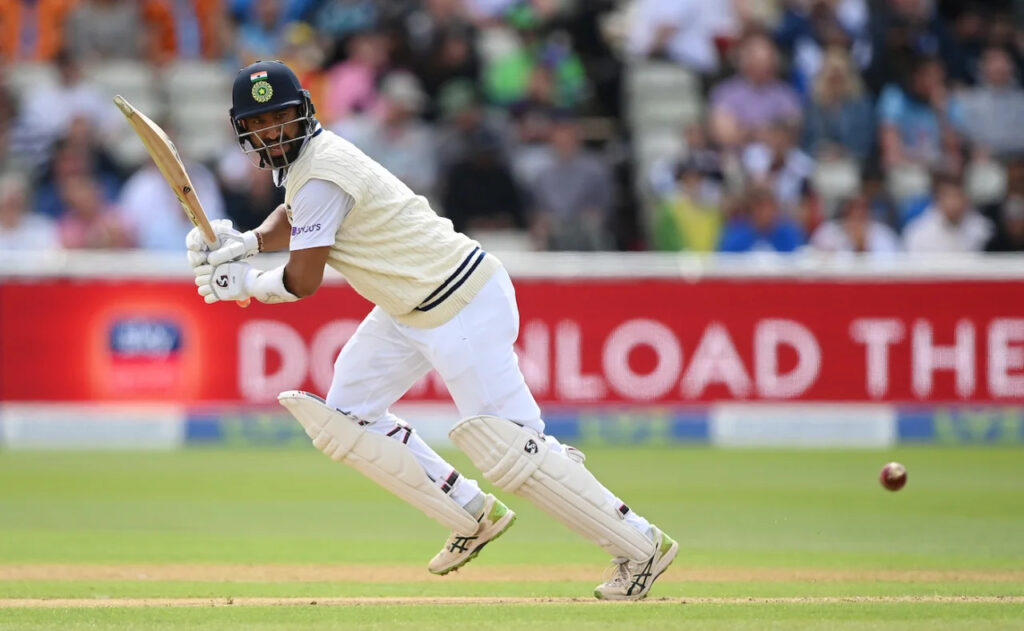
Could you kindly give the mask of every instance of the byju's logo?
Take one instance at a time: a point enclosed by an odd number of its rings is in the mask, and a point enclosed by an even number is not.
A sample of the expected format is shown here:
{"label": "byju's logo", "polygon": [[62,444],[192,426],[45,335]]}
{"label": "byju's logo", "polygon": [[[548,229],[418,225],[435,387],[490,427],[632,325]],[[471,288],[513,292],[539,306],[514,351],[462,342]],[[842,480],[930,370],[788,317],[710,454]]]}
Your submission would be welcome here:
{"label": "byju's logo", "polygon": [[297,236],[306,233],[311,233],[319,231],[322,227],[320,223],[303,226],[293,226],[291,230],[291,236]]}

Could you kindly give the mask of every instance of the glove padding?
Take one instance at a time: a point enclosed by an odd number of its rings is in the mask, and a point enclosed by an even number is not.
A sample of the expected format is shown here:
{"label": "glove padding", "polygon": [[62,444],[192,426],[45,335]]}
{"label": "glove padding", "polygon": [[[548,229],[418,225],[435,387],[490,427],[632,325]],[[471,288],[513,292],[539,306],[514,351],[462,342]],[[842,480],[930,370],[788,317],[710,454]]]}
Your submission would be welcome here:
{"label": "glove padding", "polygon": [[234,234],[219,235],[221,245],[209,253],[207,260],[209,264],[215,267],[230,261],[240,261],[251,257],[260,252],[259,240],[254,231],[247,231],[241,234],[233,230]]}
{"label": "glove padding", "polygon": [[210,222],[218,242],[211,248],[198,228],[193,228],[186,237],[186,243],[190,266],[195,268],[209,263],[214,266],[232,260],[239,260],[250,257],[259,252],[259,239],[252,230],[242,233],[233,228],[231,220],[221,219]]}
{"label": "glove padding", "polygon": [[198,288],[198,292],[208,304],[220,301],[242,300],[250,297],[249,288],[260,273],[247,263],[241,262],[229,262],[217,266],[203,265],[195,268],[195,282]]}
{"label": "glove padding", "polygon": [[217,266],[205,265],[195,268],[196,282],[199,294],[208,304],[224,300],[247,300],[251,297],[268,304],[273,304],[297,301],[298,297],[288,291],[284,284],[284,276],[285,264],[264,273],[252,268],[250,264],[243,262],[229,262]]}

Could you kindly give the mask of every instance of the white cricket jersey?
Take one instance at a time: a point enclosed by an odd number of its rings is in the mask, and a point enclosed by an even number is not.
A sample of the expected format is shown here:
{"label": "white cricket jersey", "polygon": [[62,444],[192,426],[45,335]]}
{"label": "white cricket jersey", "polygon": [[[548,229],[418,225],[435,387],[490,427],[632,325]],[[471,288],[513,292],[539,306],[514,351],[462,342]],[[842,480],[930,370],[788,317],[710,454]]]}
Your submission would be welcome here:
{"label": "white cricket jersey", "polygon": [[432,328],[451,320],[475,295],[501,265],[496,258],[484,252],[476,241],[454,230],[450,221],[435,214],[424,197],[416,195],[399,179],[347,141],[325,129],[312,136],[285,175],[285,201],[292,226],[291,250],[330,245],[328,264],[341,273],[358,293],[382,308],[400,323],[419,328]]}

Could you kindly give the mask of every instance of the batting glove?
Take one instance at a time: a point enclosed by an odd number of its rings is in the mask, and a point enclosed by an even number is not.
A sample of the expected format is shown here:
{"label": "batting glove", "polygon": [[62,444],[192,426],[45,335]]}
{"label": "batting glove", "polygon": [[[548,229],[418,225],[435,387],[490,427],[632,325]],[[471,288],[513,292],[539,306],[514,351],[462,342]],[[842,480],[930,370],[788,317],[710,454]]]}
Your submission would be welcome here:
{"label": "batting glove", "polygon": [[[259,251],[259,239],[254,232],[250,231],[243,234],[233,228],[231,220],[225,219],[211,221],[211,226],[218,241],[212,248],[207,244],[201,231],[197,228],[193,228],[186,237],[186,242],[190,267],[195,268],[208,263],[215,265],[232,260],[238,260],[252,256]],[[222,250],[226,250],[215,258],[216,262],[211,261],[211,255]]]}
{"label": "batting glove", "polygon": [[260,273],[247,263],[241,262],[231,262],[215,266],[209,265],[203,265],[194,269],[196,277],[195,282],[198,288],[199,295],[209,304],[220,301],[231,301],[240,300],[250,297],[249,288]]}

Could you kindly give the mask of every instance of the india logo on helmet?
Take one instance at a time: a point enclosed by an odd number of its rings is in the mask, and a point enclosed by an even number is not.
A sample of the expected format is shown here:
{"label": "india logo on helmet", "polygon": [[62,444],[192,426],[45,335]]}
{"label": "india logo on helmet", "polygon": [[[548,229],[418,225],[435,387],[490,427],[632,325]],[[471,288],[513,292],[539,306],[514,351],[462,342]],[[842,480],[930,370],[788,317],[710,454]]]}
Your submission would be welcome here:
{"label": "india logo on helmet", "polygon": [[260,103],[267,103],[273,96],[273,87],[266,81],[257,81],[252,87],[251,93],[254,100]]}

